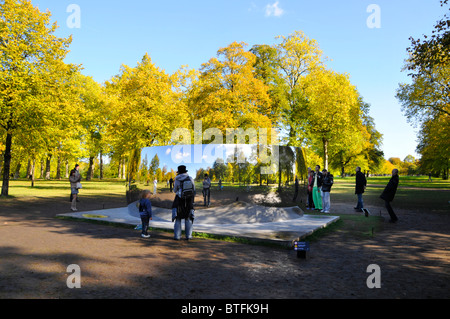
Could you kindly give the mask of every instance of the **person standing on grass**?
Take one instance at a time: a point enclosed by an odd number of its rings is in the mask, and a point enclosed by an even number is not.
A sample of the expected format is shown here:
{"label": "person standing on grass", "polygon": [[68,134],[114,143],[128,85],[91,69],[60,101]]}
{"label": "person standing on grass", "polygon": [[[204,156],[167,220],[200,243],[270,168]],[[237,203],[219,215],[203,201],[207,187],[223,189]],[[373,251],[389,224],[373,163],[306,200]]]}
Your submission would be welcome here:
{"label": "person standing on grass", "polygon": [[320,211],[324,213],[329,213],[330,211],[330,196],[331,188],[334,182],[333,177],[334,176],[325,169],[323,169],[322,189],[322,193],[323,209]]}
{"label": "person standing on grass", "polygon": [[392,208],[390,204],[393,200],[395,196],[398,186],[399,182],[398,169],[393,169],[392,174],[392,176],[380,197],[382,199],[385,201],[385,206],[390,216],[390,222],[394,223],[398,221],[398,219]]}
{"label": "person standing on grass", "polygon": [[210,195],[211,181],[207,174],[204,174],[203,187],[202,193],[204,198],[204,206],[208,206],[209,208],[210,202]]}
{"label": "person standing on grass", "polygon": [[71,187],[71,211],[77,211],[76,204],[77,200],[77,196],[79,192],[79,184],[81,181],[81,175],[79,172],[79,166],[80,165],[76,164],[74,169],[71,171],[69,179]]}
{"label": "person standing on grass", "polygon": [[143,190],[140,197],[141,197],[139,201],[139,211],[142,224],[142,228],[141,237],[146,238],[150,238],[150,235],[148,234],[149,222],[152,218],[152,207],[150,199],[151,194],[150,190]]}
{"label": "person standing on grass", "polygon": [[322,182],[323,176],[321,171],[320,173],[320,165],[315,166],[315,172],[313,173],[313,177],[311,182],[312,190],[312,194],[314,205],[316,210],[320,210],[319,211],[323,209],[322,204],[322,197],[321,192]]}
{"label": "person standing on grass", "polygon": [[356,178],[355,193],[357,196],[358,200],[357,205],[354,209],[358,211],[362,211],[363,207],[364,208],[362,195],[365,191],[367,183],[367,181],[365,176],[366,175],[361,172],[361,167],[356,167]]}

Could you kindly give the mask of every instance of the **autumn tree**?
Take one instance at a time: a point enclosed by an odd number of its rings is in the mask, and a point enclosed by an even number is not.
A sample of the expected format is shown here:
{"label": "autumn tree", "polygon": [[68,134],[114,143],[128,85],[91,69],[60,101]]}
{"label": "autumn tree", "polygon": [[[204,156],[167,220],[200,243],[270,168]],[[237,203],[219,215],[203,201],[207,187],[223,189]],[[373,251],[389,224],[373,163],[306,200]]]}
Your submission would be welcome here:
{"label": "autumn tree", "polygon": [[[450,127],[450,20],[447,12],[435,26],[431,37],[424,36],[424,40],[411,38],[411,46],[407,50],[409,54],[404,69],[410,72],[411,84],[401,83],[397,92],[397,99],[402,103],[402,110],[411,124],[422,128],[419,132],[419,144],[417,149],[422,155],[421,163],[428,169],[436,171],[443,171],[443,175],[448,178],[448,170],[450,157],[448,137],[446,133]],[[442,7],[448,6],[448,1],[444,0],[440,2]]]}
{"label": "autumn tree", "polygon": [[256,78],[262,80],[267,87],[271,102],[271,117],[278,125],[282,125],[281,117],[288,107],[288,99],[289,97],[287,93],[289,90],[286,83],[280,74],[281,70],[279,66],[278,52],[276,47],[264,44],[262,45],[254,45],[250,51],[254,54],[256,58],[254,66],[254,71]]}
{"label": "autumn tree", "polygon": [[219,50],[216,57],[212,58],[200,68],[200,75],[189,92],[189,108],[192,112],[193,120],[201,120],[203,124],[203,129],[216,128],[220,130],[225,140],[226,128],[272,128],[271,103],[268,88],[261,80],[255,77],[254,68],[256,58],[254,54],[245,50],[246,44],[234,42],[228,46]]}
{"label": "autumn tree", "polygon": [[61,84],[55,74],[59,75],[61,69],[65,69],[63,61],[67,53],[71,38],[59,38],[54,35],[58,24],[50,24],[50,12],[42,13],[27,0],[2,0],[0,4],[0,107],[0,129],[5,137],[5,143],[2,192],[2,196],[8,196],[11,155],[11,150],[15,137],[27,130],[36,134],[40,130],[50,126],[49,120],[60,114],[53,104],[42,103],[43,97],[53,88],[58,89]]}
{"label": "autumn tree", "polygon": [[105,83],[105,92],[110,95],[111,119],[106,132],[114,152],[122,155],[130,150],[151,146],[164,145],[170,142],[173,129],[180,127],[187,127],[190,117],[182,100],[182,93],[178,86],[180,82],[177,74],[170,75],[153,64],[149,55],[145,54],[141,62],[134,68],[124,65],[121,68],[120,74]]}
{"label": "autumn tree", "polygon": [[283,82],[282,88],[284,92],[284,99],[279,99],[282,101],[280,113],[281,115],[281,124],[288,133],[287,141],[287,145],[294,146],[300,146],[304,138],[305,122],[304,112],[307,105],[307,98],[305,94],[305,87],[303,82],[306,76],[324,67],[324,61],[323,54],[316,40],[308,38],[302,31],[297,31],[287,37],[283,36],[276,37],[282,41],[274,46],[277,52],[276,58],[276,62],[279,74]]}
{"label": "autumn tree", "polygon": [[348,75],[335,72],[331,70],[320,69],[308,75],[305,79],[304,94],[307,100],[306,106],[301,114],[304,118],[307,124],[304,128],[311,144],[316,146],[316,149],[320,149],[324,159],[323,167],[328,169],[330,143],[339,144],[346,149],[349,145],[347,139],[351,136],[358,136],[361,132],[360,128],[361,118],[361,111],[358,101],[358,94],[356,89],[350,82]]}

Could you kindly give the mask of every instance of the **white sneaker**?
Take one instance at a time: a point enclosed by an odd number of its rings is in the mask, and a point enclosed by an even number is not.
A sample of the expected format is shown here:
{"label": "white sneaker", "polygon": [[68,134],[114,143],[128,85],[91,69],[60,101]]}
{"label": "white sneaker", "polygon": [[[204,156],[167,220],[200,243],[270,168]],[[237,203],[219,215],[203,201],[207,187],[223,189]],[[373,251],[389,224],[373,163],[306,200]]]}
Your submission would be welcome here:
{"label": "white sneaker", "polygon": [[141,234],[141,237],[144,238],[149,238],[152,236],[149,235]]}

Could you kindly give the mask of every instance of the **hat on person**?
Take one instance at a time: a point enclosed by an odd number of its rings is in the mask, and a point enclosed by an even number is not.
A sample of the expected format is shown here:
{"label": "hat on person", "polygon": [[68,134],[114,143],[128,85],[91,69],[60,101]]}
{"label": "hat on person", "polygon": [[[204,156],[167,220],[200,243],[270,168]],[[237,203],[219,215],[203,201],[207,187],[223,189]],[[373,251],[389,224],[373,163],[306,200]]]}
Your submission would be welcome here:
{"label": "hat on person", "polygon": [[180,174],[188,172],[186,169],[186,166],[182,165],[180,166],[178,166],[177,173],[178,174]]}

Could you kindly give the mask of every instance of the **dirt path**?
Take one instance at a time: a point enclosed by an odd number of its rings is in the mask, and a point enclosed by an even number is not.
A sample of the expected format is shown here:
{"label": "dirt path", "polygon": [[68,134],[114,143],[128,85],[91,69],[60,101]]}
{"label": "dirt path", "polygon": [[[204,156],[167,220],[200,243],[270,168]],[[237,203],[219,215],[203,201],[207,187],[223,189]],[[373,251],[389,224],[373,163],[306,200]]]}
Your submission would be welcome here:
{"label": "dirt path", "polygon": [[[0,200],[0,298],[179,298],[183,299],[226,298],[300,299],[305,298],[450,298],[450,216],[419,212],[397,211],[400,221],[396,224],[386,223],[383,231],[371,239],[364,240],[347,237],[339,232],[335,232],[311,244],[310,259],[298,259],[293,251],[267,247],[200,239],[189,241],[173,242],[171,233],[153,232],[150,240],[140,239],[136,230],[56,219],[55,214],[68,212],[69,203],[60,199],[29,198],[23,200]],[[80,210],[91,210],[124,206],[123,198],[86,198],[81,197]],[[81,289],[69,289],[66,284],[67,265],[78,264],[81,270]],[[367,267],[372,264],[380,265],[381,272],[381,289],[368,289],[366,282],[368,276]],[[342,210],[351,210],[351,205],[340,204]],[[215,204],[226,201],[219,198]]]}

